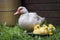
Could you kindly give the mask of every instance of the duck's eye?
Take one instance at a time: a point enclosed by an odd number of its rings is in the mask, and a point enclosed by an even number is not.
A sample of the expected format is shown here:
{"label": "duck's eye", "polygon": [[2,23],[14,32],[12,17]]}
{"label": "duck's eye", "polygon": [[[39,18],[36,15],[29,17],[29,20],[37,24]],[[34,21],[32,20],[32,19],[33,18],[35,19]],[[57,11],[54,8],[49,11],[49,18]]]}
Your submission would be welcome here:
{"label": "duck's eye", "polygon": [[21,8],[17,10],[20,14],[20,11],[24,8]]}
{"label": "duck's eye", "polygon": [[23,8],[20,8],[21,11]]}

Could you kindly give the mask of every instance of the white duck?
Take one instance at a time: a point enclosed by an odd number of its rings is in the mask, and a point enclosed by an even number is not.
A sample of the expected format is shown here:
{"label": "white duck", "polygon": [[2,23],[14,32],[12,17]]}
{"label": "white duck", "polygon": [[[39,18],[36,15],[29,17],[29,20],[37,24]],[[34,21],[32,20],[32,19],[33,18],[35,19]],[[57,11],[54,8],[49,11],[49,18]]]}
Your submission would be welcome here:
{"label": "white duck", "polygon": [[38,16],[36,12],[28,12],[28,11],[25,7],[21,6],[21,8],[20,6],[15,14],[14,12],[14,15],[18,14],[22,14],[21,15],[18,21],[18,22],[21,28],[25,29],[29,31],[33,30],[35,24],[41,24],[44,20],[46,18]]}

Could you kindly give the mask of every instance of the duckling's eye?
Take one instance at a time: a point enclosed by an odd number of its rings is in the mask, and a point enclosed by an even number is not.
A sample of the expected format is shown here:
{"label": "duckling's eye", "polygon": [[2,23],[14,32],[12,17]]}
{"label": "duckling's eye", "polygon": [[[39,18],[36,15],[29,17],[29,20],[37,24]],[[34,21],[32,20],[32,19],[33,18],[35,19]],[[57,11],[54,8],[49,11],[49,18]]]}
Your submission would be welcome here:
{"label": "duckling's eye", "polygon": [[36,27],[39,28],[39,26]]}

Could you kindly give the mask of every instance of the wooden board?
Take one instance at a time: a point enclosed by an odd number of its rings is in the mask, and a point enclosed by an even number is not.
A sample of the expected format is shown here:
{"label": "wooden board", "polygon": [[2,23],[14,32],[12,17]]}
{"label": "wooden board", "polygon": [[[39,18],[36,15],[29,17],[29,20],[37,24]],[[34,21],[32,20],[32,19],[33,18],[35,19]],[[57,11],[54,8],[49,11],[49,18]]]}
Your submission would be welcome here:
{"label": "wooden board", "polygon": [[53,17],[51,18],[46,18],[48,24],[49,23],[57,25],[60,25],[60,18]]}
{"label": "wooden board", "polygon": [[26,5],[29,10],[30,10],[39,11],[37,10],[44,11],[59,11],[60,9],[60,4],[28,4]]}
{"label": "wooden board", "polygon": [[25,0],[25,3],[29,4],[30,3],[59,3],[60,1],[60,0]]}
{"label": "wooden board", "polygon": [[36,11],[38,15],[45,17],[60,17],[60,11]]}

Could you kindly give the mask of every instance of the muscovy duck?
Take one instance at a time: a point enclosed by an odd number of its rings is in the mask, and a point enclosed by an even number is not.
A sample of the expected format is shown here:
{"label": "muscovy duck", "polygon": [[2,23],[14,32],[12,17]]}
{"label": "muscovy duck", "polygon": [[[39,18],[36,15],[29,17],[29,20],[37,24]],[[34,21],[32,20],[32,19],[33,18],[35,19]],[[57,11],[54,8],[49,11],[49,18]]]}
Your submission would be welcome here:
{"label": "muscovy duck", "polygon": [[16,13],[14,13],[14,15],[21,14],[20,18],[18,19],[18,23],[20,27],[29,31],[32,31],[35,24],[42,24],[45,19],[45,17],[42,17],[36,14],[38,13],[34,12],[29,12],[26,8],[26,7],[21,6],[19,7],[18,8]]}

